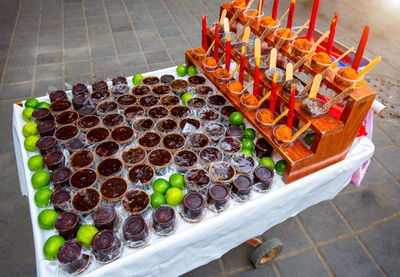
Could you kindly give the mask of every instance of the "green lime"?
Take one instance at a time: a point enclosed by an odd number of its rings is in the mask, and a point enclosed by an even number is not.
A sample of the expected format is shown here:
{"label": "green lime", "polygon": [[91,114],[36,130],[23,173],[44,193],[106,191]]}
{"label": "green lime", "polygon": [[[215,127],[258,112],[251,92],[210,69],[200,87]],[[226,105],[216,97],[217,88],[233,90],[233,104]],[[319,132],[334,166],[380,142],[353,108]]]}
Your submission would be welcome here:
{"label": "green lime", "polygon": [[41,170],[34,173],[31,178],[31,182],[34,189],[39,189],[45,187],[47,187],[50,183],[50,175],[47,171]]}
{"label": "green lime", "polygon": [[186,105],[188,99],[192,98],[193,96],[193,94],[189,93],[184,93],[181,98],[183,104]]}
{"label": "green lime", "polygon": [[53,260],[57,258],[57,254],[60,247],[65,243],[65,239],[59,235],[55,235],[46,240],[43,249],[44,254],[47,259]]}
{"label": "green lime", "polygon": [[40,212],[38,216],[38,223],[41,229],[50,230],[54,228],[54,224],[58,214],[55,210],[51,209],[45,209]]}
{"label": "green lime", "polygon": [[186,75],[188,71],[187,67],[184,65],[179,65],[178,67],[177,65],[176,71],[178,76],[182,77]]}
{"label": "green lime", "polygon": [[173,187],[183,189],[185,184],[184,177],[184,176],[178,173],[175,173],[170,176],[169,181],[170,186]]}
{"label": "green lime", "polygon": [[243,149],[247,149],[252,150],[254,147],[255,146],[253,140],[245,138],[245,139],[242,140],[242,147]]}
{"label": "green lime", "polygon": [[34,198],[35,204],[39,207],[45,207],[49,205],[51,194],[52,196],[53,191],[50,189],[46,187],[44,187],[40,189],[35,193]]}
{"label": "green lime", "polygon": [[260,159],[259,164],[260,165],[268,166],[269,167],[273,170],[275,166],[274,160],[270,157],[264,157]]}
{"label": "green lime", "polygon": [[170,186],[169,182],[167,180],[160,178],[159,178],[153,182],[153,188],[154,192],[157,192],[163,194],[161,195],[165,195],[166,192]]}
{"label": "green lime", "polygon": [[25,103],[25,108],[29,107],[35,109],[36,109],[36,108],[39,103],[40,102],[36,99],[34,98],[30,98],[26,100]]}
{"label": "green lime", "polygon": [[252,158],[253,154],[253,153],[251,149],[244,148],[239,152],[246,154],[247,156],[251,156]]}
{"label": "green lime", "polygon": [[193,76],[198,74],[196,67],[193,65],[192,65],[188,67],[188,76]]}
{"label": "green lime", "polygon": [[243,117],[241,113],[236,111],[236,112],[231,113],[231,115],[229,117],[229,121],[231,125],[238,125],[242,124],[243,120]]}
{"label": "green lime", "polygon": [[251,128],[248,128],[243,131],[244,133],[244,135],[243,135],[245,139],[249,139],[254,140],[256,135],[256,134],[255,130]]}
{"label": "green lime", "polygon": [[181,204],[183,199],[184,195],[181,189],[174,187],[172,187],[168,189],[166,193],[166,201],[169,205],[174,206]]}
{"label": "green lime", "polygon": [[31,136],[26,137],[24,141],[24,146],[27,151],[35,152],[37,151],[36,144],[36,143],[39,139],[40,138],[34,135],[29,135]]}
{"label": "green lime", "polygon": [[281,160],[279,161],[275,164],[275,168],[276,172],[280,175],[284,175],[283,174],[285,170],[286,165],[286,161],[285,160]]}
{"label": "green lime", "polygon": [[50,104],[46,102],[40,102],[36,107],[36,109],[42,108],[46,108],[49,109],[50,108]]}
{"label": "green lime", "polygon": [[155,208],[166,203],[166,200],[163,194],[158,192],[153,192],[150,197],[151,199],[151,204],[152,208]]}
{"label": "green lime", "polygon": [[37,124],[32,122],[29,122],[25,124],[22,129],[22,132],[25,137],[32,135],[38,135]]}
{"label": "green lime", "polygon": [[44,167],[43,157],[40,155],[35,155],[31,157],[30,157],[28,161],[28,168],[33,171],[37,171],[43,169]]}
{"label": "green lime", "polygon": [[29,107],[25,108],[22,112],[22,117],[25,121],[29,122],[32,121],[32,114],[34,110],[33,108]]}
{"label": "green lime", "polygon": [[98,229],[94,226],[90,225],[84,225],[80,227],[77,233],[77,240],[82,243],[83,246],[87,248],[92,245],[92,240],[94,236],[98,233]]}
{"label": "green lime", "polygon": [[132,83],[136,86],[139,86],[140,85],[142,80],[144,77],[140,74],[135,74],[132,79]]}
{"label": "green lime", "polygon": [[304,138],[305,143],[310,146],[312,145],[314,138],[315,134],[313,133],[311,134],[307,134]]}
{"label": "green lime", "polygon": [[239,128],[240,126],[243,131],[243,133],[246,128],[246,125],[243,123],[242,122],[239,126]]}

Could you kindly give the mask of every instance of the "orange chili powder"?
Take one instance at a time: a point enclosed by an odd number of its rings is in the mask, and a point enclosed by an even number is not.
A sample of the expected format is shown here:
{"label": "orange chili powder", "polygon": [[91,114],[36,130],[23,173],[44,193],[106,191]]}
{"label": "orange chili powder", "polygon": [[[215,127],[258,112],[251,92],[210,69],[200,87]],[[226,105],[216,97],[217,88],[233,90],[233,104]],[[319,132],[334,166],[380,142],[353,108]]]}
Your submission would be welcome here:
{"label": "orange chili powder", "polygon": [[203,54],[206,54],[206,52],[202,47],[198,47],[196,48],[192,51],[196,54],[201,54],[199,55]]}
{"label": "orange chili powder", "polygon": [[275,135],[276,139],[283,141],[287,141],[291,139],[292,135],[292,130],[288,127],[285,125],[280,125],[275,131]]}
{"label": "orange chili powder", "polygon": [[242,84],[238,81],[232,81],[234,82],[230,82],[228,85],[229,90],[233,91],[234,92],[241,92],[243,88]]}
{"label": "orange chili powder", "polygon": [[326,64],[330,64],[332,63],[328,54],[324,52],[320,52],[316,54],[315,54],[312,59],[313,60],[319,63]]}
{"label": "orange chili powder", "polygon": [[276,21],[270,16],[266,16],[261,19],[261,24],[265,26],[269,26],[271,27],[275,25]]}
{"label": "orange chili powder", "polygon": [[[282,37],[286,31],[286,29],[278,29],[276,33],[278,37]],[[288,35],[287,38],[289,38],[293,36],[293,34],[291,30],[290,30]]]}
{"label": "orange chili powder", "polygon": [[208,66],[215,66],[217,65],[217,61],[213,58],[209,57],[205,59],[204,60],[204,64]]}
{"label": "orange chili powder", "polygon": [[274,118],[271,112],[267,110],[260,110],[257,115],[259,120],[263,123],[267,124],[271,124],[273,122]]}
{"label": "orange chili powder", "polygon": [[234,0],[236,1],[232,1],[234,2],[232,3],[234,7],[244,8],[246,5],[246,4],[245,0]]}
{"label": "orange chili powder", "polygon": [[219,69],[215,70],[215,75],[220,78],[228,78],[229,76],[229,72],[224,68],[217,68]]}
{"label": "orange chili powder", "polygon": [[258,101],[256,97],[252,94],[248,94],[243,96],[242,95],[241,100],[245,105],[250,106],[256,106],[258,105]]}
{"label": "orange chili powder", "polygon": [[296,39],[294,43],[294,47],[295,47],[300,50],[304,50],[306,51],[311,49],[311,43],[306,39]]}
{"label": "orange chili powder", "polygon": [[250,11],[245,14],[250,17],[254,17],[258,16],[258,10],[253,10],[255,11]]}
{"label": "orange chili powder", "polygon": [[343,77],[350,80],[355,80],[357,78],[357,74],[355,70],[352,68],[342,68],[338,70],[338,74]]}

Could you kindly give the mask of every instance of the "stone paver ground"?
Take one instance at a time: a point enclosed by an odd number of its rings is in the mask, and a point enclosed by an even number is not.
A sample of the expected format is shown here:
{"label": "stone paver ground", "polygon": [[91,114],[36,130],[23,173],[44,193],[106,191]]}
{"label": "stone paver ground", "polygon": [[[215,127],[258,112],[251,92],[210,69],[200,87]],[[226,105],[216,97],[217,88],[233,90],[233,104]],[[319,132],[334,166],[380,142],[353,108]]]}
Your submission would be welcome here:
{"label": "stone paver ground", "polygon": [[[33,276],[35,272],[35,260],[27,200],[20,195],[11,134],[11,107],[14,102],[33,96],[44,95],[49,86],[65,89],[65,83],[72,84],[78,82],[88,83],[111,76],[134,74],[163,68],[183,63],[185,50],[199,45],[201,38],[200,27],[201,15],[207,15],[208,22],[216,21],[221,1],[202,0],[2,0],[0,6],[0,124],[4,128],[0,135],[0,175],[2,192],[0,196],[0,255],[2,276]],[[400,240],[400,175],[399,122],[393,119],[376,119],[373,140],[377,149],[361,189],[349,185],[334,199],[312,207],[267,231],[263,236],[267,238],[278,236],[284,244],[284,251],[272,264],[254,271],[248,260],[252,248],[245,243],[232,250],[219,259],[186,274],[187,276],[399,276]],[[400,52],[398,45],[400,34],[398,13],[400,8],[391,1],[338,0],[321,2],[317,23],[318,29],[327,30],[334,11],[340,14],[336,38],[348,46],[357,46],[364,25],[369,25],[371,29],[366,55],[371,58],[379,54],[383,56],[383,60],[374,71],[369,74],[368,79],[386,103],[398,103]],[[310,16],[312,0],[297,0],[294,25],[301,25]],[[279,15],[289,6],[289,1],[281,1]],[[264,12],[270,13],[272,0],[266,0]],[[391,110],[394,117],[397,113],[394,105]]]}

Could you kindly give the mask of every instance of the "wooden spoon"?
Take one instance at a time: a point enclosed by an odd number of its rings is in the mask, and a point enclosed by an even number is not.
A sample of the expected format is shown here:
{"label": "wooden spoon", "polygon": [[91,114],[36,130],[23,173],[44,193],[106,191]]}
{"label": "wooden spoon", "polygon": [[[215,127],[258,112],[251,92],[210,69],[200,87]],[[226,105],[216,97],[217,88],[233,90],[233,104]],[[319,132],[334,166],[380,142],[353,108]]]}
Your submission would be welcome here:
{"label": "wooden spoon", "polygon": [[316,96],[318,92],[322,78],[322,76],[321,74],[317,74],[314,78],[314,80],[308,97],[311,98],[316,98]]}
{"label": "wooden spoon", "polygon": [[280,115],[276,117],[272,123],[273,124],[275,124],[277,122],[282,118],[288,114],[289,110],[290,109],[286,108],[285,109]]}
{"label": "wooden spoon", "polygon": [[307,123],[303,125],[303,127],[296,132],[291,138],[291,140],[294,140],[298,138],[304,131],[310,127],[311,123],[310,121],[308,122]]}
{"label": "wooden spoon", "polygon": [[355,84],[354,84],[350,87],[344,90],[340,93],[334,97],[323,106],[323,108],[325,111],[329,110],[332,106],[338,103],[344,99],[356,90],[366,83],[366,80],[362,80]]}
{"label": "wooden spoon", "polygon": [[288,63],[286,67],[286,76],[285,80],[288,81],[293,79],[293,65],[292,63]]}

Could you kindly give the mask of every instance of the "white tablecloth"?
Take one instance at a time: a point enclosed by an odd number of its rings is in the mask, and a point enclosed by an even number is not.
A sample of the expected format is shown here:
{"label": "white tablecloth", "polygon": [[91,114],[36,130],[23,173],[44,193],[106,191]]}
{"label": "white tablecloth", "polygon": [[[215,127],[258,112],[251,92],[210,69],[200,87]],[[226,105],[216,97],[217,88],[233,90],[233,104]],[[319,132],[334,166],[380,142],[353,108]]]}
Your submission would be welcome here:
{"label": "white tablecloth", "polygon": [[[206,216],[199,224],[188,224],[179,218],[177,229],[171,236],[159,238],[152,232],[150,244],[144,248],[133,250],[125,248],[120,259],[103,266],[93,264],[88,271],[80,276],[177,276],[196,268],[222,256],[226,252],[253,237],[260,235],[270,228],[297,214],[307,208],[325,200],[334,198],[349,182],[354,171],[373,155],[374,146],[370,140],[363,138],[354,143],[345,160],[294,182],[288,185],[284,185],[279,175],[275,176],[271,191],[263,194],[253,192],[250,200],[244,203],[239,204],[232,200],[230,208],[218,215],[208,211]],[[37,207],[34,202],[34,192],[30,180],[32,173],[27,167],[27,162],[32,153],[27,152],[24,148],[24,138],[22,134],[22,128],[25,123],[21,117],[22,109],[18,104],[13,106],[13,131],[15,151],[21,190],[22,194],[28,196],[33,232],[38,276],[59,276],[63,275],[58,268],[56,262],[46,260],[42,252],[43,245],[47,238],[57,233],[53,230],[47,231],[38,228],[37,217],[42,209]],[[153,72],[144,75],[152,75],[175,74],[175,67]],[[42,101],[48,97],[37,98]]]}

